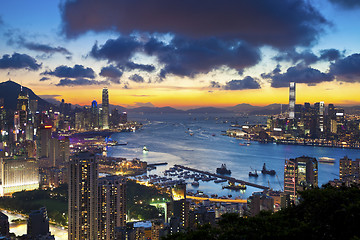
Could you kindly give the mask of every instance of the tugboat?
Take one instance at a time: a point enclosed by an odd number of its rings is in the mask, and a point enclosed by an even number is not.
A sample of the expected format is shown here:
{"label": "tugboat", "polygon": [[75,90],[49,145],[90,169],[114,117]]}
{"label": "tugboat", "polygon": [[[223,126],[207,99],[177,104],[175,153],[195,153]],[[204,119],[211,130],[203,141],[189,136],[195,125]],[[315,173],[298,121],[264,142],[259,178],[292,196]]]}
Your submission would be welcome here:
{"label": "tugboat", "polygon": [[216,169],[216,173],[218,174],[225,175],[229,175],[231,174],[231,170],[230,170],[226,168],[226,164],[222,164],[221,167]]}
{"label": "tugboat", "polygon": [[258,174],[256,170],[255,169],[255,173],[251,172],[249,172],[249,177],[258,177]]}
{"label": "tugboat", "polygon": [[261,174],[267,174],[272,175],[272,176],[276,174],[276,171],[274,170],[267,170],[266,165],[264,162],[263,168],[261,172],[263,173]]}

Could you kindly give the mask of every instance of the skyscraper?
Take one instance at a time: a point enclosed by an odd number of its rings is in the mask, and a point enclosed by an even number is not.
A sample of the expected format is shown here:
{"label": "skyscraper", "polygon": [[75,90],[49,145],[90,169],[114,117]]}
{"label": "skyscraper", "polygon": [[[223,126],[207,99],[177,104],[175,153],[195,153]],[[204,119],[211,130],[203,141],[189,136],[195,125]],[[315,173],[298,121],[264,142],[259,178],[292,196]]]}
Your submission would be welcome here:
{"label": "skyscraper", "polygon": [[296,91],[296,86],[295,82],[290,82],[289,91],[289,119],[294,119],[295,117],[295,106],[296,94],[295,89]]}
{"label": "skyscraper", "polygon": [[88,152],[81,152],[71,158],[68,169],[69,198],[68,201],[68,212],[69,216],[68,225],[68,240],[93,239],[97,239],[98,221],[97,223],[98,194],[98,164],[96,160],[95,155]]}
{"label": "skyscraper", "polygon": [[99,178],[98,187],[98,239],[102,239],[111,240],[116,239],[116,235],[115,228],[120,227],[126,227],[126,179],[119,176],[108,176],[108,177]]}
{"label": "skyscraper", "polygon": [[297,192],[304,190],[307,188],[316,187],[318,186],[318,164],[316,159],[311,157],[302,156],[294,159],[285,159],[284,178],[284,193],[289,194],[291,200],[295,200],[297,196]]}
{"label": "skyscraper", "polygon": [[99,120],[98,109],[97,102],[94,100],[93,99],[91,106],[91,123],[92,129],[98,128],[99,126]]}
{"label": "skyscraper", "polygon": [[105,87],[104,86],[102,93],[102,119],[103,119],[102,123],[103,125],[103,129],[109,129],[109,102],[108,89]]}
{"label": "skyscraper", "polygon": [[47,213],[47,211],[45,207],[43,207],[38,210],[32,211],[29,215],[29,217],[27,223],[27,237],[30,239],[55,239],[51,234],[49,228],[49,219]]}

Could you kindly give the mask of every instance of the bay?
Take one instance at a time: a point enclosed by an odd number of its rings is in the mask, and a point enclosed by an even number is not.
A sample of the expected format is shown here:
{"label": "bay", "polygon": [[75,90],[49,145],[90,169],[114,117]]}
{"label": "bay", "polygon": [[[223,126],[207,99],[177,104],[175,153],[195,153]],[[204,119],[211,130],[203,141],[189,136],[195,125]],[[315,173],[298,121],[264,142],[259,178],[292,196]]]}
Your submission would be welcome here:
{"label": "bay", "polygon": [[[270,187],[275,190],[283,190],[284,166],[285,159],[294,158],[302,156],[335,158],[336,162],[332,165],[324,164],[319,164],[319,186],[333,179],[338,178],[339,170],[339,159],[345,156],[353,159],[360,158],[360,151],[356,149],[348,149],[290,145],[267,144],[251,141],[250,145],[243,146],[238,144],[246,141],[221,135],[234,124],[266,124],[266,116],[237,116],[232,114],[128,114],[129,120],[141,121],[145,125],[139,130],[135,132],[113,134],[112,138],[120,143],[129,143],[125,145],[108,147],[108,156],[123,157],[129,159],[138,158],[149,163],[167,162],[168,166],[159,166],[148,174],[161,174],[167,169],[176,164],[207,171],[213,172],[224,163],[232,172],[231,176],[243,180]],[[222,197],[230,195],[245,198],[251,195],[255,191],[261,190],[249,186],[246,191],[238,192],[222,189],[221,185],[213,182],[200,182],[200,186],[195,188],[188,184],[187,189],[194,192],[200,190],[207,194],[217,194]],[[276,176],[263,175],[260,171],[265,162],[268,169],[276,170]],[[249,177],[248,172],[257,169],[259,177]],[[143,153],[143,145],[148,148],[149,152]]]}

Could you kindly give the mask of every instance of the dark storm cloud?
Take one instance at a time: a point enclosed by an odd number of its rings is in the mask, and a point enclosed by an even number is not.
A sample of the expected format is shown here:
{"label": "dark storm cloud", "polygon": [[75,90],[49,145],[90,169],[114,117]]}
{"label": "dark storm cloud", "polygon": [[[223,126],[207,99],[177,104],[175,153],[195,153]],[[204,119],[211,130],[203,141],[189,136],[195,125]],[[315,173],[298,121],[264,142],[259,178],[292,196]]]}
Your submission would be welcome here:
{"label": "dark storm cloud", "polygon": [[91,0],[69,0],[60,5],[63,25],[63,30],[67,37],[75,37],[89,31],[116,30],[124,34],[129,34],[135,31],[153,33],[172,33],[193,38],[202,38],[215,37],[225,39],[241,39],[256,45],[269,45],[280,48],[299,45],[307,46],[314,42],[328,22],[307,0],[260,0],[256,1],[250,0],[229,0],[225,2],[221,0],[138,0],[109,0],[105,1]]}
{"label": "dark storm cloud", "polygon": [[84,78],[78,78],[74,80],[66,78],[62,79],[61,79],[58,84],[55,85],[58,86],[77,86],[94,85],[106,85],[109,83],[106,81],[101,81],[91,80]]}
{"label": "dark storm cloud", "polygon": [[325,49],[320,51],[320,59],[323,60],[332,61],[340,59],[342,56],[343,58],[343,52],[342,54],[339,50],[335,49]]}
{"label": "dark storm cloud", "polygon": [[136,52],[142,52],[148,55],[157,57],[158,62],[163,66],[160,72],[160,78],[163,79],[169,74],[192,77],[200,73],[207,73],[212,70],[223,66],[227,66],[235,69],[239,71],[257,64],[261,60],[260,49],[243,42],[233,41],[225,41],[214,38],[200,39],[192,39],[181,37],[173,37],[170,42],[166,43],[151,37],[147,42],[142,42],[130,37],[120,37],[116,39],[107,40],[105,44],[101,46],[95,44],[89,54],[96,59],[103,60],[117,64],[119,68],[123,68],[127,70],[137,69],[150,72],[156,70],[153,65],[136,64],[129,60]]}
{"label": "dark storm cloud", "polygon": [[11,56],[7,54],[3,55],[1,59],[0,60],[0,69],[21,69],[34,70],[38,70],[41,68],[41,64],[38,64],[36,60],[30,56],[26,54],[13,53]]}
{"label": "dark storm cloud", "polygon": [[341,81],[352,82],[360,82],[360,54],[356,53],[358,54],[353,54],[349,56],[342,59],[337,60],[337,61],[330,65],[330,73],[336,76],[336,79]]}
{"label": "dark storm cloud", "polygon": [[327,82],[332,81],[334,80],[334,76],[330,74],[320,72],[319,70],[310,67],[294,66],[296,67],[291,67],[286,70],[288,71],[284,73],[266,74],[262,74],[263,79],[264,78],[270,78],[271,80],[271,86],[275,88],[287,87],[289,86],[289,82],[304,83],[310,85],[308,86],[312,86],[322,82]]}
{"label": "dark storm cloud", "polygon": [[141,43],[134,38],[130,37],[120,37],[117,39],[108,39],[104,45],[100,46],[96,43],[92,48],[90,55],[96,59],[101,60],[106,60],[109,62],[114,62],[120,65],[125,65],[129,60],[137,49],[141,47]]}
{"label": "dark storm cloud", "polygon": [[335,49],[328,49],[320,50],[320,56],[316,55],[312,52],[308,50],[307,50],[300,52],[295,51],[297,50],[291,49],[293,50],[284,51],[280,53],[276,56],[273,59],[279,62],[284,62],[284,61],[293,63],[294,64],[298,64],[300,63],[306,66],[321,61],[333,61],[338,59],[342,57],[344,55],[339,50]]}
{"label": "dark storm cloud", "polygon": [[104,67],[102,68],[100,74],[98,75],[105,77],[111,81],[111,82],[116,83],[120,83],[120,78],[122,77],[123,73],[120,69],[111,65],[110,66]]}
{"label": "dark storm cloud", "polygon": [[51,79],[47,77],[41,77],[43,78],[39,79],[39,81],[46,81]]}
{"label": "dark storm cloud", "polygon": [[145,44],[145,52],[150,55],[157,57],[159,62],[165,65],[160,74],[160,78],[165,78],[167,74],[172,74],[180,76],[186,76],[193,77],[197,74],[202,73],[207,73],[212,70],[220,67],[224,65],[234,69],[239,70],[256,65],[260,60],[261,58],[259,49],[248,44],[244,43],[222,41],[215,38],[211,38],[199,40],[195,40],[177,37],[174,37],[170,43],[166,44],[153,38]]}
{"label": "dark storm cloud", "polygon": [[62,65],[62,66],[57,67],[54,71],[46,71],[40,74],[45,75],[50,75],[55,76],[61,78],[91,78],[91,79],[95,78],[95,72],[90,68],[85,68],[84,66],[80,65],[74,65],[74,67],[70,67]]}
{"label": "dark storm cloud", "polygon": [[137,69],[143,71],[149,72],[153,72],[155,69],[156,68],[152,65],[143,64],[139,64],[132,62],[127,62],[125,65],[126,69],[131,70]]}
{"label": "dark storm cloud", "polygon": [[301,62],[305,64],[305,65],[309,65],[314,63],[318,61],[319,60],[317,56],[311,52],[307,50],[307,51],[300,52],[300,53],[295,50],[289,50],[287,51],[279,53],[277,56],[276,55],[273,59],[279,62],[285,61],[288,62],[296,63]]}
{"label": "dark storm cloud", "polygon": [[248,76],[241,80],[232,80],[226,83],[226,84],[224,87],[225,90],[236,90],[255,89],[259,89],[261,88],[258,82],[253,78],[249,76]]}
{"label": "dark storm cloud", "polygon": [[143,83],[144,81],[143,77],[137,74],[134,74],[130,76],[129,79],[135,82],[139,83]]}
{"label": "dark storm cloud", "polygon": [[60,53],[66,55],[72,55],[66,48],[62,47],[53,47],[49,45],[30,42],[27,42],[23,43],[23,46],[30,50],[41,52],[48,54]]}
{"label": "dark storm cloud", "polygon": [[213,88],[221,88],[221,87],[220,83],[215,81],[211,81],[210,83],[210,87]]}
{"label": "dark storm cloud", "polygon": [[360,1],[358,0],[329,0],[329,1],[342,7],[348,9],[352,9],[358,7],[360,7]]}

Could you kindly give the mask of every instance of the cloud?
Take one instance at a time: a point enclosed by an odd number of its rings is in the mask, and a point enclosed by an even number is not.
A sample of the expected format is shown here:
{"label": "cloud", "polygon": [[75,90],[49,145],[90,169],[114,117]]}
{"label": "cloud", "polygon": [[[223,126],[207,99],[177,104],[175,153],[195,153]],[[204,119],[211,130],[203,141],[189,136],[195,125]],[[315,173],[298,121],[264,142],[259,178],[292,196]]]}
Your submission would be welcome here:
{"label": "cloud", "polygon": [[129,79],[135,82],[139,83],[143,83],[144,81],[143,77],[137,74],[134,74],[130,76]]}
{"label": "cloud", "polygon": [[133,62],[127,62],[125,65],[126,69],[131,70],[137,69],[140,70],[148,72],[153,72],[155,70],[155,66],[151,65],[142,64],[138,64]]}
{"label": "cloud", "polygon": [[254,89],[259,89],[261,88],[258,82],[253,78],[249,76],[248,76],[241,80],[232,80],[226,83],[226,84],[224,87],[225,90],[235,90]]}
{"label": "cloud", "polygon": [[43,78],[39,79],[39,81],[46,81],[51,79],[47,77],[41,77]]}
{"label": "cloud", "polygon": [[210,87],[213,88],[221,88],[220,83],[215,81],[211,81],[210,83]]}
{"label": "cloud", "polygon": [[89,78],[94,79],[95,77],[95,72],[90,68],[85,68],[84,66],[80,65],[74,65],[74,67],[70,67],[62,65],[62,66],[57,67],[54,71],[46,71],[40,74],[45,75],[50,75],[55,76],[61,78]]}
{"label": "cloud", "polygon": [[120,78],[122,77],[123,73],[120,69],[111,65],[110,66],[104,67],[102,68],[100,74],[98,75],[105,77],[111,81],[111,82],[116,83],[120,83]]}
{"label": "cloud", "polygon": [[174,37],[169,44],[164,43],[153,38],[148,41],[144,46],[145,52],[149,55],[157,57],[159,62],[165,65],[160,74],[160,78],[165,78],[169,74],[192,77],[200,73],[207,73],[214,69],[218,68],[224,65],[234,69],[239,70],[256,65],[260,61],[261,57],[259,49],[246,43],[224,41],[214,38],[195,40],[178,37]]}
{"label": "cloud", "polygon": [[309,65],[314,63],[318,61],[319,59],[316,55],[308,50],[301,52],[300,53],[293,49],[283,52],[279,53],[278,55],[273,58],[275,60],[279,62],[291,62],[294,64],[301,62],[306,65]]}
{"label": "cloud", "polygon": [[69,79],[67,78],[63,78],[65,79],[60,79],[59,83],[55,85],[58,86],[76,86],[93,85],[108,85],[108,82],[106,81],[101,81],[91,80],[83,78],[78,78],[74,80]]}
{"label": "cloud", "polygon": [[144,1],[122,0],[109,0],[105,1],[91,0],[67,0],[60,6],[63,27],[63,31],[68,38],[76,37],[89,31],[98,31],[115,30],[124,34],[130,34],[134,32],[163,33],[171,33],[197,39],[213,37],[224,39],[240,39],[256,45],[269,45],[280,48],[298,45],[307,46],[314,42],[328,22],[308,1],[300,0],[260,0],[256,1],[250,0],[229,0],[225,3],[221,0],[150,0]]}
{"label": "cloud", "polygon": [[145,103],[139,102],[135,102],[135,106],[133,107],[155,107],[155,105],[154,105],[150,102]]}
{"label": "cloud", "polygon": [[66,48],[62,47],[53,47],[49,45],[30,42],[24,42],[21,44],[25,47],[30,50],[42,52],[49,54],[60,53],[66,55],[72,55]]}
{"label": "cloud", "polygon": [[320,54],[319,56],[314,54],[314,53],[309,50],[301,51],[303,52],[298,52],[294,49],[289,49],[291,50],[284,51],[280,53],[276,56],[273,59],[279,62],[290,62],[294,64],[301,64],[307,66],[315,63],[321,61],[333,61],[338,59],[342,57],[344,55],[339,50],[335,49],[326,49],[320,50]]}
{"label": "cloud", "polygon": [[34,70],[38,70],[41,68],[41,64],[38,64],[36,60],[30,56],[26,54],[20,54],[15,52],[11,56],[7,54],[3,55],[1,59],[0,60],[0,69],[21,69]]}
{"label": "cloud", "polygon": [[337,60],[337,61],[330,65],[330,73],[336,76],[336,79],[340,81],[351,82],[360,82],[360,54],[356,53],[342,59]]}
{"label": "cloud", "polygon": [[320,51],[320,59],[323,60],[332,61],[340,59],[342,56],[343,58],[343,52],[342,54],[339,50],[335,49],[325,49]]}
{"label": "cloud", "polygon": [[125,65],[129,60],[137,49],[141,47],[141,43],[136,40],[135,38],[131,37],[120,37],[117,39],[111,39],[107,40],[105,44],[100,46],[96,43],[92,48],[89,55],[96,59],[101,60],[106,60],[109,62],[114,62],[120,65]]}
{"label": "cloud", "polygon": [[328,0],[331,2],[346,9],[353,9],[357,7],[360,7],[360,2],[357,0]]}
{"label": "cloud", "polygon": [[285,73],[280,73],[277,69],[275,72],[268,74],[264,74],[260,75],[264,78],[268,78],[271,79],[271,86],[275,88],[288,87],[290,82],[303,83],[307,84],[309,86],[313,86],[319,83],[333,81],[335,77],[331,74],[323,73],[316,69],[309,67],[305,67],[301,65],[296,66],[288,68]]}

